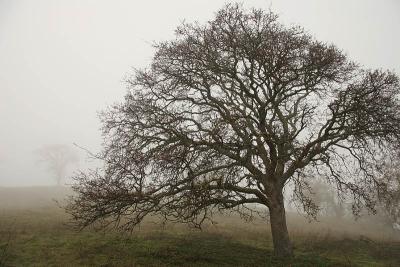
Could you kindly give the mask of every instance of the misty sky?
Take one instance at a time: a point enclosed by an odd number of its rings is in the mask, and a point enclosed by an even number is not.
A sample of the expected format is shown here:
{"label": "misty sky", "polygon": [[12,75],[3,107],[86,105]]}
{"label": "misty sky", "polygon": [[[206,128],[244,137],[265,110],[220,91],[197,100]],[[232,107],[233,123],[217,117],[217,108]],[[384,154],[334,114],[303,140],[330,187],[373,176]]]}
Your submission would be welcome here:
{"label": "misty sky", "polygon": [[[133,1],[67,0],[34,0],[30,1],[0,0],[0,186],[37,185],[55,184],[44,165],[38,163],[33,151],[46,144],[78,144],[95,152],[100,149],[101,139],[97,112],[122,98],[126,90],[123,80],[125,76],[130,74],[133,67],[140,68],[150,63],[153,51],[150,43],[172,38],[174,29],[184,20],[204,22],[212,18],[215,11],[230,1],[204,0]],[[261,7],[278,13],[282,22],[288,24],[299,24],[320,40],[334,43],[356,61],[368,68],[380,68],[394,70],[400,75],[400,0],[343,0],[339,1],[307,0],[290,0],[257,1],[245,1],[245,7]],[[79,168],[87,168],[84,154],[80,152]]]}

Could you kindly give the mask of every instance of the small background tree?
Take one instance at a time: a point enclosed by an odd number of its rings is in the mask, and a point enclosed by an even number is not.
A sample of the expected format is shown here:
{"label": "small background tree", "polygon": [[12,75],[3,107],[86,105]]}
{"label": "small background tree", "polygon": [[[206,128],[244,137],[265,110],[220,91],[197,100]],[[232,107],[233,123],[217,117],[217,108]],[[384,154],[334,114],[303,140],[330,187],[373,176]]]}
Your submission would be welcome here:
{"label": "small background tree", "polygon": [[277,255],[289,257],[293,254],[286,223],[283,189],[289,184],[294,188],[294,196],[304,211],[312,217],[316,216],[318,207],[308,195],[313,180],[323,178],[339,192],[352,196],[353,212],[357,213],[364,207],[374,211],[376,190],[380,188],[380,163],[390,160],[390,155],[400,139],[399,78],[389,71],[365,70],[346,58],[345,54],[335,46],[317,41],[300,27],[286,27],[279,23],[275,14],[256,9],[247,12],[239,5],[228,5],[218,11],[215,18],[204,25],[183,23],[176,31],[176,39],[155,45],[156,53],[150,68],[137,71],[128,82],[130,89],[123,102],[103,112],[104,150],[98,157],[105,161],[104,169],[79,174],[74,188],[76,195],[72,197],[67,209],[81,228],[100,221],[129,230],[150,214],[160,215],[168,220],[187,223],[197,226],[213,218],[214,213],[227,210],[250,216],[255,213],[254,204],[268,208],[274,249]]}
{"label": "small background tree", "polygon": [[61,186],[65,178],[68,168],[73,164],[78,163],[78,157],[75,151],[66,145],[58,144],[54,144],[50,145],[45,145],[35,151],[40,161],[45,163],[48,169],[54,176],[54,178],[58,186]]}
{"label": "small background tree", "polygon": [[380,204],[380,209],[383,220],[386,220],[386,222],[393,225],[397,229],[395,230],[400,230],[400,168],[399,166],[400,160],[397,159],[389,165],[383,167],[384,171],[384,175],[381,177],[382,181],[382,187],[377,197],[377,200]]}
{"label": "small background tree", "polygon": [[[349,208],[343,201],[343,195],[338,196],[333,188],[326,181],[322,180],[313,180],[309,182],[310,189],[304,192],[306,198],[310,199],[318,208],[318,215],[327,216],[333,216],[337,218],[341,218],[350,212]],[[297,199],[295,195],[294,198],[290,203],[300,211],[302,211],[302,202],[296,202]]]}

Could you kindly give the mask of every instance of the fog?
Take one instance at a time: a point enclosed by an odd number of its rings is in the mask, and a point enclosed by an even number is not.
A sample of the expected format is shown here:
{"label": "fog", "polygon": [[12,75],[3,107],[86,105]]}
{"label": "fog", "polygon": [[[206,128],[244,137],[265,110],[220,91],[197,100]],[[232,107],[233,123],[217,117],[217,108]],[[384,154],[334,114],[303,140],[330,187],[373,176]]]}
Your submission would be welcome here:
{"label": "fog", "polygon": [[[40,0],[34,1],[0,0],[0,186],[49,185],[55,183],[52,174],[39,163],[34,151],[47,144],[63,144],[73,147],[73,142],[96,153],[101,147],[100,123],[96,113],[113,103],[121,100],[126,90],[123,80],[135,68],[142,68],[149,64],[153,53],[152,42],[172,39],[174,30],[183,20],[204,22],[213,17],[215,11],[228,1],[185,1],[181,0],[167,1],[50,1]],[[334,43],[346,52],[354,60],[368,68],[380,68],[393,70],[400,74],[400,37],[399,33],[400,19],[400,0],[377,1],[367,0],[340,1],[316,0],[298,1],[294,0],[258,1],[254,0],[245,2],[245,7],[259,7],[272,10],[280,15],[281,21],[287,24],[299,24],[320,40]],[[91,163],[87,160],[84,152],[75,148],[81,160],[70,171],[77,168],[86,169]]]}

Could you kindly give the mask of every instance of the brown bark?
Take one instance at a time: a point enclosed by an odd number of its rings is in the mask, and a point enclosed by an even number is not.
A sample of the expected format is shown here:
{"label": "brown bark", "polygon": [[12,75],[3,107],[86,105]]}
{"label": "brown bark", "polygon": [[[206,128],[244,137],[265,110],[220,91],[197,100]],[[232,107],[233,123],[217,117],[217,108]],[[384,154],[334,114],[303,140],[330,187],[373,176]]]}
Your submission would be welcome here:
{"label": "brown bark", "polygon": [[284,205],[283,196],[281,192],[273,199],[269,208],[270,214],[270,219],[271,231],[273,240],[274,252],[276,256],[283,257],[293,257],[293,251],[292,246],[290,241],[287,227],[285,209]]}

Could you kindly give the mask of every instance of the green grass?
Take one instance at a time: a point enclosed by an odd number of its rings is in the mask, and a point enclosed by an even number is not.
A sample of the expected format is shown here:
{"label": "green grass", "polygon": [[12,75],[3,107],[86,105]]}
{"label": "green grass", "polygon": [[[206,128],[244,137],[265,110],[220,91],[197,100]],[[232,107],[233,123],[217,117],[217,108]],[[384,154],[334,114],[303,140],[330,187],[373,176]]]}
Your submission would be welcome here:
{"label": "green grass", "polygon": [[66,225],[67,217],[63,211],[50,205],[46,207],[14,208],[0,208],[0,266],[394,266],[400,266],[400,242],[395,240],[372,239],[358,235],[339,235],[338,232],[322,231],[291,230],[291,234],[295,250],[295,258],[291,260],[279,260],[273,256],[270,236],[267,222],[243,223],[233,217],[222,218],[217,226],[208,226],[202,231],[190,229],[182,225],[167,225],[165,230],[159,225],[146,222],[130,234],[113,231],[105,232],[97,232],[89,229],[78,233]]}
{"label": "green grass", "polygon": [[221,225],[217,229],[210,227],[203,231],[192,230],[181,226],[169,227],[165,230],[161,230],[158,226],[149,224],[130,234],[111,231],[106,233],[87,230],[80,232],[74,231],[63,223],[65,216],[60,211],[53,209],[39,210],[35,211],[3,212],[0,217],[1,240],[3,244],[8,240],[7,256],[3,262],[3,266],[400,266],[400,242],[378,242],[367,239],[339,239],[326,235],[297,235],[294,239],[296,257],[291,261],[281,261],[273,257],[270,237],[267,231],[261,232],[251,230],[252,224],[241,224],[242,230],[239,226]]}
{"label": "green grass", "polygon": [[[86,232],[75,234],[66,232],[58,235],[28,234],[19,237],[12,246],[9,259],[4,265],[11,266],[278,266],[280,262],[271,257],[271,250],[268,246],[262,247],[248,245],[222,236],[209,233],[190,233],[180,234],[168,232],[155,232],[142,235],[134,235],[129,237],[115,233],[103,234],[91,232]],[[314,255],[300,255],[294,260],[298,262],[292,266],[334,266],[334,262]]]}

